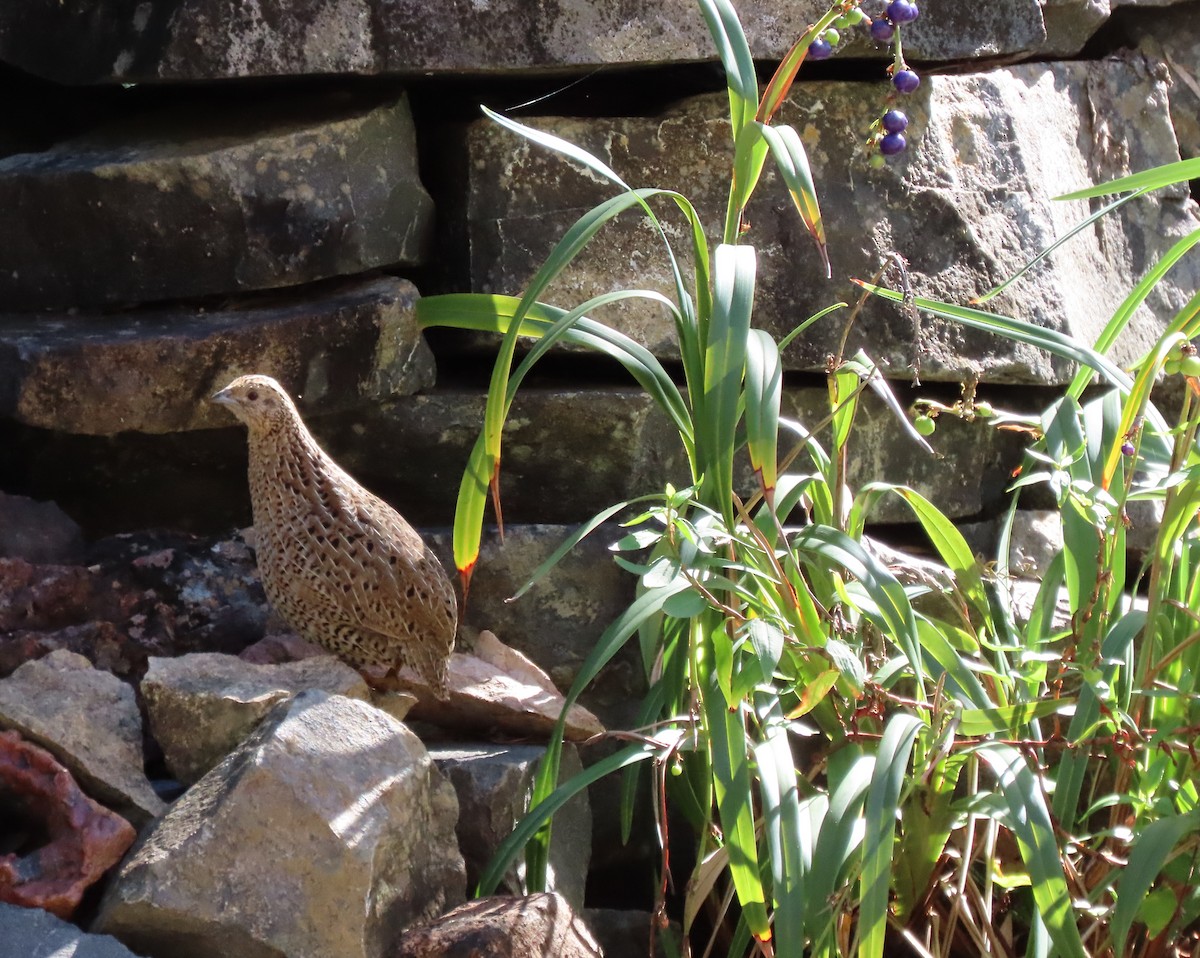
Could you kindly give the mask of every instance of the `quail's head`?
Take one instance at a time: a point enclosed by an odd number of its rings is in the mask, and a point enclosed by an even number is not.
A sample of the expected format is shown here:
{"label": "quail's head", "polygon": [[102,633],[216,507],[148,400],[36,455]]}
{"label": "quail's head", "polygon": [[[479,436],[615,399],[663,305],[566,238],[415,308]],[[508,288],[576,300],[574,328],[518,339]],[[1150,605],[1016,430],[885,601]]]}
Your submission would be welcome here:
{"label": "quail's head", "polygon": [[227,386],[210,397],[211,401],[225,406],[253,432],[268,431],[275,425],[287,422],[297,416],[294,405],[288,395],[276,380],[266,375],[251,374],[238,377]]}

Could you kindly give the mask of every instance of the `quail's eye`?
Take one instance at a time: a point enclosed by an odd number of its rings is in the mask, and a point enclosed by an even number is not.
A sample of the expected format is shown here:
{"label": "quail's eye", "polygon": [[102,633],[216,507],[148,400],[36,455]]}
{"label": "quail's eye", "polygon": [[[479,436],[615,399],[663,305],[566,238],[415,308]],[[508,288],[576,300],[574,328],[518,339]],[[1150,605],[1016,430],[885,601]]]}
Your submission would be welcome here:
{"label": "quail's eye", "polygon": [[247,399],[252,402],[258,400],[258,392],[255,390],[250,390],[247,394]]}

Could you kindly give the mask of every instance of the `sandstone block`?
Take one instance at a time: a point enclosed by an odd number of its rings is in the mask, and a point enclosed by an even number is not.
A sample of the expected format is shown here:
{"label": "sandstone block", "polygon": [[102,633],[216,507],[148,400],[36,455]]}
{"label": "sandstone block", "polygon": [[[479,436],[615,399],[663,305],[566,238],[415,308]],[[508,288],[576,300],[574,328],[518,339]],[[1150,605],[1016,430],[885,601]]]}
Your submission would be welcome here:
{"label": "sandstone block", "polygon": [[[332,6],[307,0],[282,0],[267,8],[202,0],[169,9],[135,5],[134,1],[32,0],[0,12],[0,59],[63,84],[342,74],[447,74],[582,69],[605,65],[636,66],[715,59],[712,43],[694,0],[668,0],[623,4],[568,0],[550,5],[534,5],[518,0],[432,5],[415,0],[338,0]],[[909,58],[944,60],[1012,54],[1034,49],[1046,37],[1038,0],[1013,0],[981,7],[964,5],[958,0],[922,0],[923,17],[904,33]],[[827,6],[825,0],[803,0],[782,6],[763,0],[748,0],[737,7],[755,57],[776,60]],[[873,46],[860,40],[854,55],[884,56]]]}
{"label": "sandstone block", "polygon": [[59,309],[169,300],[284,287],[423,259],[432,203],[417,179],[414,131],[406,99],[364,103],[338,98],[310,101],[253,103],[232,108],[201,107],[138,117],[59,143],[44,152],[16,154],[0,160],[0,207],[8,211],[0,252],[0,299],[9,310]]}
{"label": "sandstone block", "polygon": [[129,431],[157,433],[226,426],[228,413],[206,401],[208,396],[242,373],[259,372],[275,376],[302,401],[327,411],[424,389],[434,382],[433,358],[414,320],[415,287],[407,281],[384,277],[209,309],[193,306],[148,308],[116,315],[0,315],[0,410],[0,414],[35,427],[96,436]]}
{"label": "sandstone block", "polygon": [[0,683],[0,727],[12,729],[52,753],[93,797],[109,805],[138,826],[163,813],[165,806],[148,783],[143,766],[142,723],[133,689],[112,674],[96,669],[82,656],[60,649],[41,659],[24,664]]}
{"label": "sandstone block", "polygon": [[276,707],[247,741],[184,794],[124,861],[102,903],[96,929],[117,936],[136,952],[198,958],[227,953],[256,958],[285,954],[291,958],[378,958],[407,924],[434,917],[464,898],[464,867],[453,835],[458,806],[451,786],[440,776],[418,739],[405,727],[366,703],[310,690]]}
{"label": "sandstone block", "polygon": [[[456,832],[466,864],[468,887],[473,888],[500,845],[526,813],[537,767],[545,753],[544,746],[465,744],[431,747],[431,757],[453,785],[458,797],[460,813]],[[549,889],[562,895],[574,908],[582,908],[592,841],[592,815],[586,791],[575,797],[554,816],[548,873]],[[582,769],[576,749],[568,744],[563,751],[562,776],[564,780]],[[522,886],[519,867],[515,865],[500,887],[504,893],[521,894]]]}
{"label": "sandstone block", "polygon": [[276,705],[309,688],[366,701],[371,693],[359,673],[330,655],[275,665],[256,665],[236,657],[215,653],[195,653],[174,658],[152,657],[140,687],[146,703],[152,734],[162,749],[168,768],[183,784],[193,784],[235,749]]}
{"label": "sandstone block", "polygon": [[[662,490],[664,481],[687,482],[685,455],[668,419],[640,389],[615,389],[525,390],[515,400],[504,445],[501,484],[506,520],[578,522],[621,500]],[[483,394],[441,392],[404,398],[366,411],[362,416],[313,421],[313,428],[337,460],[352,474],[410,512],[409,502],[426,511],[418,521],[440,516],[445,523],[452,515],[462,467],[482,427]],[[868,395],[856,421],[848,478],[853,488],[877,479],[908,484],[935,501],[948,517],[972,516],[998,495],[1011,469],[1016,442],[984,426],[942,417],[932,444],[942,459],[925,454],[901,431],[892,414]],[[825,388],[797,387],[784,390],[783,415],[814,427],[828,416],[828,394]],[[885,500],[872,518],[879,522],[910,522],[912,517],[902,504]],[[754,489],[748,462],[740,464],[740,489]],[[380,457],[380,449],[405,449],[404,457]],[[901,403],[913,390],[897,385]]]}
{"label": "sandstone block", "polygon": [[[809,154],[827,228],[834,280],[826,282],[817,252],[773,172],[764,177],[747,215],[751,228],[744,238],[759,251],[755,324],[781,336],[821,308],[859,297],[850,277],[871,278],[894,252],[905,258],[913,294],[963,305],[1006,278],[1094,209],[1085,201],[1059,202],[1054,196],[1179,158],[1164,81],[1138,57],[1122,60],[1028,65],[959,76],[931,75],[903,105],[910,118],[908,151],[879,171],[867,168],[860,132],[879,114],[881,93],[875,84],[832,82],[797,84],[777,118],[800,132]],[[463,229],[471,254],[464,286],[482,292],[519,293],[570,224],[616,189],[490,122],[478,122],[466,134],[470,181]],[[1181,186],[1130,205],[1076,237],[988,308],[1093,341],[1135,282],[1179,238],[1200,226],[1196,205]],[[725,96],[713,95],[690,99],[659,117],[618,119],[537,119],[529,122],[579,144],[609,163],[633,186],[680,188],[688,194],[714,237],[725,208],[731,152]],[[926,316],[917,321],[893,305],[871,300],[850,331],[849,352],[859,347],[901,379],[916,365],[923,379],[955,380],[974,376],[987,382],[1058,384],[1072,373],[1065,363],[1025,346]],[[641,216],[626,214],[606,229],[541,298],[566,307],[622,285],[674,291],[661,241]],[[1139,357],[1200,283],[1200,264],[1184,261],[1137,314],[1114,356],[1120,363]],[[663,357],[676,355],[673,324],[663,309],[631,302],[601,315]],[[783,354],[790,369],[820,371],[842,341],[844,311],[811,328]],[[672,229],[683,226],[665,205],[662,212]],[[903,280],[893,269],[885,283],[899,289]]]}

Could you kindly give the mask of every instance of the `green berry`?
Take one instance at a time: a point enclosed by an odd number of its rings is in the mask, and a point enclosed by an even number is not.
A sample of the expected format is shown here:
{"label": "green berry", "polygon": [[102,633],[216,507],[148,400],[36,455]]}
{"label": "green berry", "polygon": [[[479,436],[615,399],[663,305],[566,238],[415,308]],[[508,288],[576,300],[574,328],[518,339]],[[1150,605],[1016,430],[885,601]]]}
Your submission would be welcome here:
{"label": "green berry", "polygon": [[1178,375],[1181,373],[1181,360],[1178,358],[1168,358],[1164,364],[1163,370],[1165,374],[1169,376]]}
{"label": "green berry", "polygon": [[913,425],[918,434],[924,437],[927,437],[933,434],[936,428],[936,424],[932,417],[925,415],[919,415],[913,420]]}
{"label": "green berry", "polygon": [[996,415],[993,407],[988,402],[976,402],[974,406],[975,415],[980,418],[987,419],[992,418]]}
{"label": "green berry", "polygon": [[1200,378],[1200,355],[1187,355],[1179,362],[1180,371],[1184,376],[1196,378]]}
{"label": "green berry", "polygon": [[860,8],[853,8],[842,15],[834,21],[835,26],[840,29],[848,29],[857,26],[865,21],[867,17]]}
{"label": "green berry", "polygon": [[840,41],[841,36],[838,30],[832,27],[827,29],[826,29],[822,35],[826,42],[833,46],[837,46]]}
{"label": "green berry", "polygon": [[872,169],[883,169],[886,165],[886,160],[880,153],[873,153],[869,159],[868,164]]}

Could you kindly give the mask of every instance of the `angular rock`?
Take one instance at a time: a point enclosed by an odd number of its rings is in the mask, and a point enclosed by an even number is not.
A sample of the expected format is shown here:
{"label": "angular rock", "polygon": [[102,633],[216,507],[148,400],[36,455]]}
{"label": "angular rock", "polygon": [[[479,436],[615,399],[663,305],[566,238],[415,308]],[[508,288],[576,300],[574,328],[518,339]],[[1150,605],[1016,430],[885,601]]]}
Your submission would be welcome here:
{"label": "angular rock", "polygon": [[21,559],[31,563],[66,563],[79,562],[83,559],[84,545],[81,528],[53,502],[38,502],[26,497],[10,495],[0,492],[0,557]]}
{"label": "angular rock", "polygon": [[[546,749],[539,745],[435,745],[429,755],[457,790],[460,813],[456,834],[466,864],[468,888],[476,886],[482,873],[502,843],[526,813],[537,769]],[[549,890],[560,894],[576,909],[582,908],[592,841],[592,815],[586,791],[577,795],[555,814],[547,873]],[[562,754],[561,779],[565,780],[582,770],[576,748],[567,745]],[[522,893],[521,869],[514,865],[499,887],[502,892],[517,895]]]}
{"label": "angular rock", "polygon": [[[428,685],[410,667],[402,669],[394,680],[398,690],[417,697],[410,714],[415,718],[441,726],[475,732],[497,730],[509,735],[544,738],[552,732],[566,702],[547,674],[517,651],[504,645],[489,632],[484,631],[475,642],[475,655],[453,652],[448,667],[447,683],[449,695],[446,700],[439,700]],[[602,733],[605,727],[586,709],[577,703],[570,707],[562,734],[567,740],[582,741]]]}
{"label": "angular rock", "polygon": [[143,769],[142,720],[133,689],[112,674],[95,669],[85,657],[60,649],[41,659],[24,664],[0,684],[0,727],[12,729],[53,754],[92,796],[110,806],[139,827],[162,813],[166,807],[153,791]]}
{"label": "angular rock", "polygon": [[151,658],[141,686],[153,737],[162,749],[167,767],[182,784],[193,784],[235,749],[274,706],[310,688],[367,701],[370,693],[361,676],[350,667],[329,655],[276,665],[254,665],[240,658],[216,653],[195,653],[174,658]]}
{"label": "angular rock", "polygon": [[127,431],[157,433],[226,426],[229,419],[206,398],[243,372],[264,372],[277,377],[304,404],[327,411],[416,391],[433,384],[433,360],[416,324],[412,308],[418,295],[410,282],[384,277],[276,296],[209,310],[184,305],[108,315],[0,315],[0,405],[0,414],[39,428],[106,436]]}
{"label": "angular rock", "polygon": [[23,740],[17,732],[5,731],[0,733],[0,814],[0,847],[15,849],[0,855],[0,900],[27,907],[43,908],[62,918],[69,918],[86,890],[119,861],[135,840],[136,833],[130,823],[83,794],[69,772],[47,751]]}
{"label": "angular rock", "polygon": [[113,937],[85,934],[76,926],[62,920],[40,908],[16,906],[0,902],[0,940],[11,956],[23,958],[56,958],[60,956],[74,958],[138,958]]}
{"label": "angular rock", "polygon": [[603,952],[584,924],[575,915],[564,898],[558,895],[544,893],[518,898],[484,898],[464,904],[433,922],[407,931],[387,953],[388,958],[472,958],[483,955],[495,958],[601,958]]}
{"label": "angular rock", "polygon": [[[551,5],[533,5],[517,0],[435,6],[412,0],[341,0],[332,7],[305,0],[288,0],[263,8],[201,0],[168,10],[134,5],[133,1],[30,0],[18,6],[0,8],[0,59],[60,83],[172,80],[198,81],[229,77],[348,74],[429,75],[645,65],[715,59],[712,42],[694,0],[607,4],[568,0]],[[1019,53],[1035,48],[1045,36],[1038,0],[1010,0],[977,8],[954,0],[922,0],[922,18],[905,31],[905,51],[910,58],[945,60]],[[806,0],[781,6],[762,0],[748,0],[737,8],[756,58],[777,59],[827,6],[825,0]],[[883,52],[863,41],[853,45],[853,55],[883,56]]]}
{"label": "angular rock", "polygon": [[[281,287],[398,264],[412,265],[422,259],[432,211],[431,202],[417,179],[414,131],[406,100],[361,103],[337,97],[288,103],[252,102],[219,109],[202,107],[140,117],[61,142],[45,152],[18,154],[0,160],[0,207],[10,211],[0,249],[0,300],[8,310],[33,310],[148,302]],[[85,236],[104,237],[102,242],[79,242]]]}
{"label": "angular rock", "polygon": [[1139,10],[1137,16],[1125,19],[1129,36],[1147,56],[1166,65],[1173,80],[1170,93],[1172,119],[1182,157],[1191,158],[1200,156],[1200,4],[1193,0],[1160,10]]}
{"label": "angular rock", "polygon": [[464,867],[453,836],[458,807],[451,787],[434,768],[422,744],[407,728],[363,702],[309,690],[277,706],[242,745],[196,784],[146,834],[117,872],[104,897],[94,929],[118,937],[136,952],[187,958],[206,958],[218,954],[270,958],[377,958],[405,925],[435,916],[464,898]]}
{"label": "angular rock", "polygon": [[[1122,60],[1027,65],[971,75],[931,75],[904,104],[910,120],[908,151],[878,171],[867,167],[860,130],[879,113],[879,93],[875,84],[836,82],[797,84],[776,118],[800,131],[808,152],[828,234],[834,281],[825,281],[819,256],[772,170],[765,176],[747,213],[751,229],[744,238],[759,251],[755,324],[781,336],[806,317],[839,300],[857,301],[850,277],[871,278],[894,252],[907,259],[910,287],[916,295],[963,305],[1003,280],[1092,211],[1087,201],[1055,202],[1053,196],[1179,158],[1164,81],[1138,56]],[[461,242],[470,250],[469,274],[461,285],[483,292],[519,293],[571,223],[614,191],[549,150],[534,147],[492,122],[478,122],[467,133],[469,183]],[[988,307],[1093,341],[1135,282],[1177,239],[1200,226],[1200,212],[1181,186],[1110,215],[1063,247]],[[636,186],[680,187],[702,213],[708,233],[715,237],[726,204],[731,150],[726,96],[713,94],[688,100],[658,118],[534,119],[529,122],[589,149]],[[1019,344],[931,317],[913,320],[897,305],[870,300],[850,331],[848,352],[861,346],[894,377],[906,378],[917,363],[922,379],[1057,384],[1071,373],[1066,363]],[[606,226],[603,238],[578,257],[541,298],[566,307],[621,285],[673,290],[660,240],[642,217],[630,215]],[[1120,363],[1140,356],[1200,283],[1200,266],[1193,260],[1181,263],[1137,314],[1113,355]],[[630,303],[603,316],[663,357],[675,356],[674,327],[664,310]],[[836,312],[811,328],[783,354],[788,368],[820,371],[841,342],[846,314]],[[885,286],[903,286],[894,268],[885,277]]]}
{"label": "angular rock", "polygon": [[1079,53],[1095,33],[1109,20],[1113,0],[1042,0],[1042,11],[1047,35],[1039,52],[1046,56],[1071,57]]}

